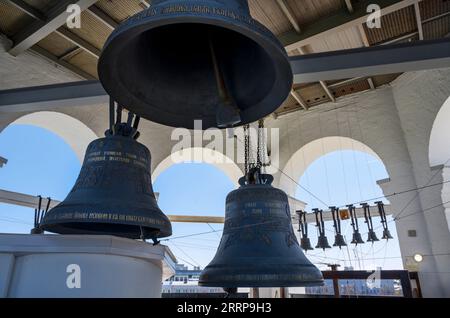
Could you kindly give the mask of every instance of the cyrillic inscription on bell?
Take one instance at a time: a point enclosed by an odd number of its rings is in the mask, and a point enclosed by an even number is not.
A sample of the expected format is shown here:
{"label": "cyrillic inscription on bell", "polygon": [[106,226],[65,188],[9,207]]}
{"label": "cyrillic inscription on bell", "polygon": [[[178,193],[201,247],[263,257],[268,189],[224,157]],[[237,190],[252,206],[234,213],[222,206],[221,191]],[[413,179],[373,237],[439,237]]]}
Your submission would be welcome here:
{"label": "cyrillic inscription on bell", "polygon": [[215,257],[202,273],[200,277],[199,285],[229,288],[244,287],[270,287],[311,286],[320,285],[324,282],[321,273],[305,256],[301,250],[293,230],[287,195],[282,191],[271,186],[272,176],[262,175],[257,184],[244,184],[238,189],[233,191],[227,196],[225,222],[223,235]]}

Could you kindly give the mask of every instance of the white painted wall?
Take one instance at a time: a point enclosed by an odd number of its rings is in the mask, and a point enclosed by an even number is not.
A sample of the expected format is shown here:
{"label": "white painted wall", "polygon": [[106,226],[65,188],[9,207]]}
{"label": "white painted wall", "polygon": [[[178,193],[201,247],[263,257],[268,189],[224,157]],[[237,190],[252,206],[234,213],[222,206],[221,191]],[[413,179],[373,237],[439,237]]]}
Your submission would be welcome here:
{"label": "white painted wall", "polygon": [[429,148],[429,161],[431,167],[448,164],[450,160],[450,96],[444,103],[440,109],[433,123],[430,139]]}
{"label": "white painted wall", "polygon": [[[0,234],[0,297],[21,298],[25,297],[40,298],[70,298],[91,297],[126,298],[130,297],[151,298],[160,298],[163,278],[174,274],[174,259],[169,249],[164,246],[155,246],[147,243],[110,236],[64,235],[10,235]],[[80,271],[76,272],[80,288],[69,288],[74,286],[66,283],[71,281],[75,272],[69,271],[71,266],[76,265]]]}

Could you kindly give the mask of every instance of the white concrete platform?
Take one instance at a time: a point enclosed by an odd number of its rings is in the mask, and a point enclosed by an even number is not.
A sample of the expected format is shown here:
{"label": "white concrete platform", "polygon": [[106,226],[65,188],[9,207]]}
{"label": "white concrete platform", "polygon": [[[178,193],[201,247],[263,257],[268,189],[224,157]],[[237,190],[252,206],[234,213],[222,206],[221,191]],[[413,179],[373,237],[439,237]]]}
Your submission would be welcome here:
{"label": "white concrete platform", "polygon": [[63,298],[94,297],[112,297],[125,298],[129,297],[156,298],[161,297],[162,281],[175,273],[175,266],[176,260],[169,248],[163,245],[155,246],[144,242],[110,236],[72,235],[38,235],[0,234],[0,298],[4,297],[19,298],[24,297],[43,298],[52,297]]}

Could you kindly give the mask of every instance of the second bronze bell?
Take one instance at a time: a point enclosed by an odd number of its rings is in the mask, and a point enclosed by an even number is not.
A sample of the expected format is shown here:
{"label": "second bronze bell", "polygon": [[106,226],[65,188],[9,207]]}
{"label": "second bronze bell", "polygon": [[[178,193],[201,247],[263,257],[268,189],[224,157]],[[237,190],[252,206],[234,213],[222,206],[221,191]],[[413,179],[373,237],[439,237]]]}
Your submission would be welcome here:
{"label": "second bronze bell", "polygon": [[62,234],[94,234],[113,235],[135,239],[155,239],[170,236],[172,232],[170,221],[158,207],[152,187],[150,168],[151,155],[148,148],[136,141],[137,131],[129,125],[118,122],[112,130],[108,131],[105,138],[94,140],[88,147],[79,176],[73,188],[65,200],[46,214],[40,226],[42,230]]}
{"label": "second bronze bell", "polygon": [[226,211],[223,235],[215,257],[202,273],[198,285],[229,288],[246,287],[277,287],[300,286],[315,286],[324,284],[321,272],[304,255],[299,245],[293,230],[287,195],[282,191],[271,186],[273,176],[263,175],[249,177],[240,179],[241,187],[228,195],[226,201]]}

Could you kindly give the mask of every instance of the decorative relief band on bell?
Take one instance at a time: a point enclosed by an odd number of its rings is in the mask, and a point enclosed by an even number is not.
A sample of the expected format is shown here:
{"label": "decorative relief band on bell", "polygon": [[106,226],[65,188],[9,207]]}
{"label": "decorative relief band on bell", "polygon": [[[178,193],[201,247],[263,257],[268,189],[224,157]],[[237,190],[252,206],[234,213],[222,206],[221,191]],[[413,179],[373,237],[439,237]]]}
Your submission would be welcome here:
{"label": "decorative relief band on bell", "polygon": [[[215,15],[219,17],[224,17],[236,20],[250,25],[254,27],[259,27],[259,23],[251,17],[237,13],[232,10],[224,8],[218,7],[214,7],[206,5],[184,4],[173,4],[163,7],[158,7],[150,8],[146,10],[141,12],[130,18],[121,25],[124,27],[138,22],[145,19],[159,15],[169,15],[174,14],[187,13],[203,15]],[[267,30],[261,29],[265,32]]]}
{"label": "decorative relief band on bell", "polygon": [[137,156],[135,154],[112,151],[97,151],[87,154],[86,159],[86,163],[107,162],[105,161],[114,162],[118,162],[128,164],[132,164],[143,168],[147,170],[150,165],[148,161],[145,157]]}
{"label": "decorative relief band on bell", "polygon": [[[299,274],[251,274],[219,275],[221,276],[214,275],[214,279],[221,282],[238,282],[241,284],[247,281],[257,281],[261,282],[274,281],[282,282],[283,281],[287,282],[296,281],[315,282],[320,281],[316,274],[304,273]],[[209,278],[205,275],[202,279],[206,280]]]}
{"label": "decorative relief band on bell", "polygon": [[224,227],[223,234],[231,234],[235,232],[241,232],[241,230],[248,232],[275,231],[283,232],[288,231],[292,228],[290,220],[286,220],[286,218],[279,218],[275,219],[271,218],[270,219],[264,218],[259,219],[251,218],[254,223],[245,225],[245,218],[237,217],[227,219]]}
{"label": "decorative relief band on bell", "polygon": [[50,214],[46,216],[47,220],[69,220],[74,221],[78,220],[83,221],[118,221],[135,222],[144,225],[154,226],[155,225],[164,225],[167,223],[163,220],[150,217],[131,215],[127,215],[114,213],[94,212],[72,212],[64,213],[62,212],[57,214]]}

